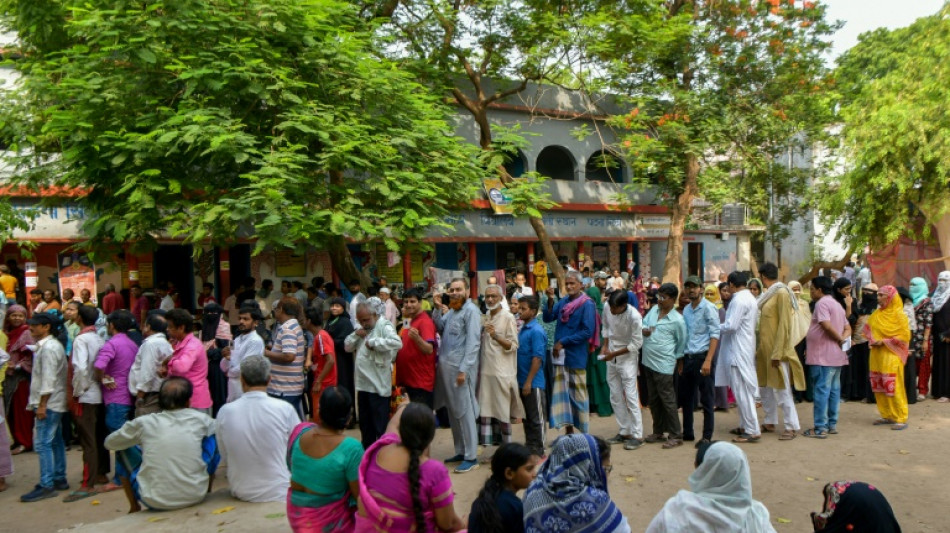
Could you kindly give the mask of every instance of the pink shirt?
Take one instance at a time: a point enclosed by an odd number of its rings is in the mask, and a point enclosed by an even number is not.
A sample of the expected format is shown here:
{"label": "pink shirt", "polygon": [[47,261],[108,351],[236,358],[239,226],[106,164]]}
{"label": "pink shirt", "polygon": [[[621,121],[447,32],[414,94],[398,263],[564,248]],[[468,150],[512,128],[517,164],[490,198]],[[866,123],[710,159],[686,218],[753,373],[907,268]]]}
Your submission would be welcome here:
{"label": "pink shirt", "polygon": [[848,365],[848,359],[840,344],[825,331],[820,322],[829,321],[836,331],[843,333],[847,320],[843,307],[830,295],[824,295],[816,304],[812,316],[812,320],[806,338],[806,364],[815,366],[838,367]]}
{"label": "pink shirt", "polygon": [[212,401],[207,378],[208,370],[208,362],[205,350],[200,340],[193,334],[187,334],[184,339],[175,344],[173,353],[169,359],[168,368],[168,375],[184,377],[193,384],[193,394],[191,400],[191,407],[201,409],[212,408]]}

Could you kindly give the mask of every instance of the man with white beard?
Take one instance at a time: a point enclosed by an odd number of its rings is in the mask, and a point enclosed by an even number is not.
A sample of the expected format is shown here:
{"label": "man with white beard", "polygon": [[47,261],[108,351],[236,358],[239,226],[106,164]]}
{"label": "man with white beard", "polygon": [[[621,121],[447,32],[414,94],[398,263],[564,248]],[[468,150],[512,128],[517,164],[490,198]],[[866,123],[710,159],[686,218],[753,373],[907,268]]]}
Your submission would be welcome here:
{"label": "man with white beard", "polygon": [[485,301],[488,312],[484,315],[481,344],[481,362],[479,391],[478,395],[480,410],[480,444],[488,446],[511,442],[511,418],[524,418],[517,382],[517,364],[518,334],[517,325],[513,315],[501,306],[504,295],[500,285],[488,285],[485,290]]}

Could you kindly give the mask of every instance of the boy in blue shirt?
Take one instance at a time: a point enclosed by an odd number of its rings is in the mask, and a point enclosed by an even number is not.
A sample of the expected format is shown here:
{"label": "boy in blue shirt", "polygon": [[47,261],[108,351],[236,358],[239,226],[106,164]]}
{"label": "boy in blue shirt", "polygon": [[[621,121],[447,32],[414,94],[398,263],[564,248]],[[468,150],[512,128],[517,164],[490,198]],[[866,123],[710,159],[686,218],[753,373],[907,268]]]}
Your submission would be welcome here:
{"label": "boy in blue shirt", "polygon": [[526,444],[532,453],[540,457],[544,455],[544,420],[545,380],[543,366],[547,348],[547,336],[542,326],[535,320],[540,306],[539,298],[535,295],[524,296],[519,300],[520,318],[524,323],[520,332],[517,356],[518,369],[517,376],[521,399],[526,415],[524,421]]}

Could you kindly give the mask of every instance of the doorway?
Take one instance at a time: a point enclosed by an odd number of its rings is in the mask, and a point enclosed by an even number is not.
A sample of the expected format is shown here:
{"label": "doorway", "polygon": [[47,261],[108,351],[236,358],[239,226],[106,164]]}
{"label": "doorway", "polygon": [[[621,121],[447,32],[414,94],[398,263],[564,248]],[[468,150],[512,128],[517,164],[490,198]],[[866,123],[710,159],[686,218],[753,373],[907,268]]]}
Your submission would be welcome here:
{"label": "doorway", "polygon": [[703,274],[703,266],[704,262],[703,253],[703,243],[688,243],[688,263],[687,272],[689,276],[699,276],[702,280]]}
{"label": "doorway", "polygon": [[189,245],[160,245],[154,254],[154,279],[155,283],[167,282],[173,284],[179,294],[179,306],[193,312],[195,299],[195,283],[193,257],[193,247]]}

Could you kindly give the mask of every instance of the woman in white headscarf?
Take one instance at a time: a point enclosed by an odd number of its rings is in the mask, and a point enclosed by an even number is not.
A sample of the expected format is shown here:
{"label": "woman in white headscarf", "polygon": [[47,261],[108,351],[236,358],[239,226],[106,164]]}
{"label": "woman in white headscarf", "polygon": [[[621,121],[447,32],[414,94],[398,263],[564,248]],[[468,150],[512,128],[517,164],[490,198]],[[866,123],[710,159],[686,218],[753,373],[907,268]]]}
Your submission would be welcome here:
{"label": "woman in white headscarf", "polygon": [[716,442],[706,446],[701,446],[696,458],[696,469],[689,477],[690,491],[682,490],[669,499],[647,528],[646,533],[674,533],[698,531],[742,533],[774,533],[769,513],[763,504],[753,499],[750,471],[747,459],[743,451],[735,445],[724,442]]}
{"label": "woman in white headscarf", "polygon": [[936,288],[931,299],[933,306],[933,321],[931,335],[933,346],[933,353],[931,381],[931,394],[938,402],[947,403],[950,399],[950,303],[950,271],[944,271],[939,274]]}

